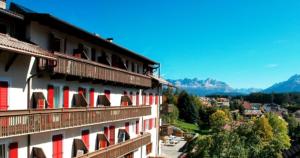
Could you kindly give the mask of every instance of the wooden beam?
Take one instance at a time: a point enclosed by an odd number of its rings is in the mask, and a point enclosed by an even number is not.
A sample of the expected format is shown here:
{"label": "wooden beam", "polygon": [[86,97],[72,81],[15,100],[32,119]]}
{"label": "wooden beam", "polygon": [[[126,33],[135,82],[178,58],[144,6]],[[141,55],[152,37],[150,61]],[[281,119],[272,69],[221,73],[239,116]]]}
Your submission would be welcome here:
{"label": "wooden beam", "polygon": [[13,54],[9,59],[5,66],[5,72],[7,72],[14,62],[18,56],[18,54]]}
{"label": "wooden beam", "polygon": [[75,81],[79,80],[79,77],[70,76],[66,76],[66,81]]}
{"label": "wooden beam", "polygon": [[59,79],[64,79],[65,77],[65,75],[61,74],[52,74],[54,75],[50,75],[50,79],[52,80]]}

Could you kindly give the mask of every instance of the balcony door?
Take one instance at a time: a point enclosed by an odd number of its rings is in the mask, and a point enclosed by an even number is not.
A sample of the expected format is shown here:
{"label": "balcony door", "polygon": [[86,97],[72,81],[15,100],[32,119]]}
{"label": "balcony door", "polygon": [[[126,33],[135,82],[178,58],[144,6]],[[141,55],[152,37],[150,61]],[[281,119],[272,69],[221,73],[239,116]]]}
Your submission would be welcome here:
{"label": "balcony door", "polygon": [[63,148],[62,144],[63,146],[62,142],[63,136],[61,135],[55,135],[55,137],[54,135],[52,139],[53,147],[53,158],[62,158],[63,156]]}
{"label": "balcony door", "polygon": [[0,110],[5,110],[5,112],[8,108],[8,82],[6,82],[0,81]]}

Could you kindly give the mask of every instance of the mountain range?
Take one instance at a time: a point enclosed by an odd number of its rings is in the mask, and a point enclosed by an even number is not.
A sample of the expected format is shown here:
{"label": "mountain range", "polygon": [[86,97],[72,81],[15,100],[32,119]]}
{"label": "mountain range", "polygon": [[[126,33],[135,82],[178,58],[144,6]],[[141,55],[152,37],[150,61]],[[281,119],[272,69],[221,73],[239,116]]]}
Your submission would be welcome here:
{"label": "mountain range", "polygon": [[272,93],[272,92],[276,93],[291,92],[300,92],[300,75],[294,75],[287,80],[279,83],[277,83],[268,88],[264,89],[252,88],[240,88],[242,89],[232,88],[231,86],[224,82],[209,78],[202,80],[196,78],[192,79],[187,78],[174,80],[172,79],[168,79],[168,81],[180,89],[183,89],[193,94],[201,96],[209,95],[213,94],[217,94],[238,95],[245,95],[256,92]]}
{"label": "mountain range", "polygon": [[300,92],[300,75],[298,74],[295,75],[291,77],[287,80],[282,82],[277,83],[268,88],[263,91],[263,92],[268,93],[276,92],[276,93],[293,92]]}

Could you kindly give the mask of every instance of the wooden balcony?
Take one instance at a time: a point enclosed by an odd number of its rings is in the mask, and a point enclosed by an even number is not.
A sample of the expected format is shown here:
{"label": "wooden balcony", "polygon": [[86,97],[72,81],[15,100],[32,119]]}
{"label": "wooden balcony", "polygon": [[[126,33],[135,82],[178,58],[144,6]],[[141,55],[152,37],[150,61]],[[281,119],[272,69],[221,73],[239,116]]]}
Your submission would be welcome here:
{"label": "wooden balcony", "polygon": [[114,82],[124,84],[138,86],[146,87],[150,87],[152,86],[152,82],[150,77],[145,75],[140,74],[127,71],[122,69],[116,68],[95,62],[88,60],[76,58],[72,56],[67,55],[58,53],[54,53],[57,57],[57,64],[54,68],[53,73],[58,74],[63,74],[67,76],[72,76],[82,78],[94,79],[99,80]]}
{"label": "wooden balcony", "polygon": [[134,106],[132,107],[112,107],[82,108],[60,109],[52,109],[30,110],[22,110],[0,111],[0,138],[34,133],[38,133],[43,132],[76,127],[86,126],[104,123],[125,120],[148,115],[151,115],[151,106]]}
{"label": "wooden balcony", "polygon": [[134,151],[141,147],[150,143],[151,143],[151,135],[148,133],[145,134],[137,137],[138,138],[131,139],[122,143],[116,144],[108,147],[104,149],[88,153],[77,158],[116,158],[121,157]]}

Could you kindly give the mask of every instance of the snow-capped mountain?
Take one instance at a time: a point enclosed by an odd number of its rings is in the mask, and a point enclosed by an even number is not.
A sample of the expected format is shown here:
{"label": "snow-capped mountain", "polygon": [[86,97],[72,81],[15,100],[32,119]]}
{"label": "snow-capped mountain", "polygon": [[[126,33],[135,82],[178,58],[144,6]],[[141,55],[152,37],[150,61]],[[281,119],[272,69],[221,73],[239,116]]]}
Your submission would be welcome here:
{"label": "snow-capped mountain", "polygon": [[276,93],[293,92],[300,92],[300,75],[298,74],[295,75],[291,77],[287,80],[279,83],[277,83],[268,88],[263,91],[263,92],[270,93],[274,92]]}
{"label": "snow-capped mountain", "polygon": [[230,86],[226,83],[221,81],[218,81],[214,79],[209,78],[204,80],[200,80],[196,78],[192,79],[184,78],[186,79],[181,79],[175,80],[169,79],[168,81],[170,82],[177,87],[181,89],[183,89],[193,94],[202,96],[212,94],[247,94],[260,91],[260,89],[251,88],[247,89],[246,88],[242,89],[235,89]]}

